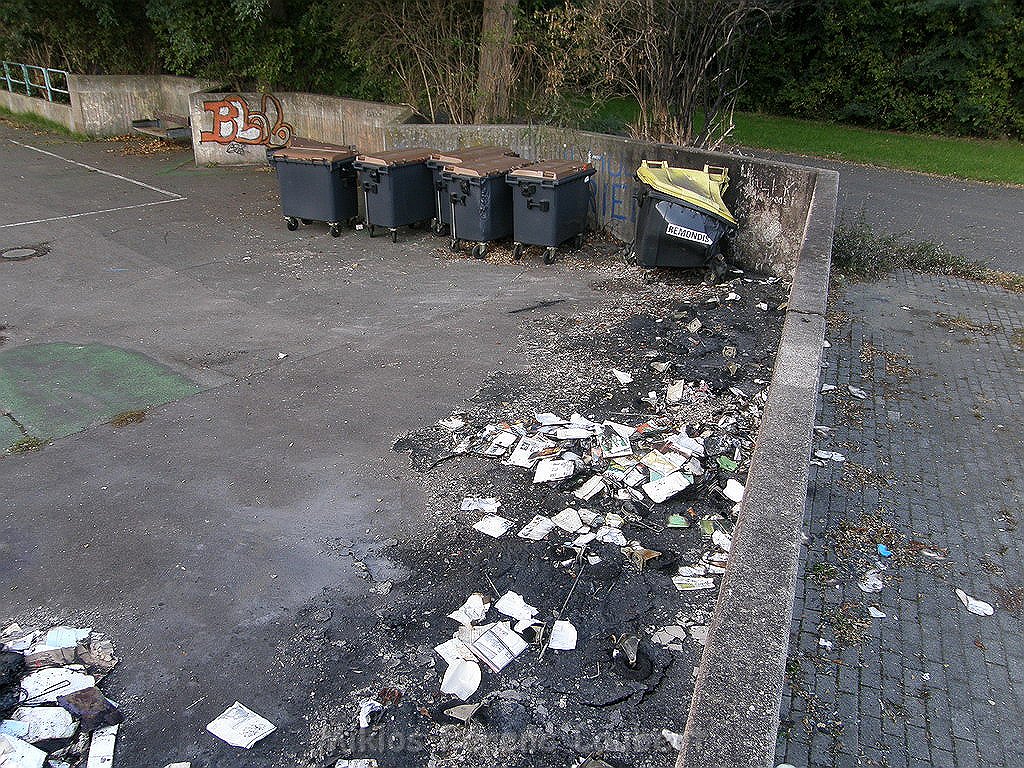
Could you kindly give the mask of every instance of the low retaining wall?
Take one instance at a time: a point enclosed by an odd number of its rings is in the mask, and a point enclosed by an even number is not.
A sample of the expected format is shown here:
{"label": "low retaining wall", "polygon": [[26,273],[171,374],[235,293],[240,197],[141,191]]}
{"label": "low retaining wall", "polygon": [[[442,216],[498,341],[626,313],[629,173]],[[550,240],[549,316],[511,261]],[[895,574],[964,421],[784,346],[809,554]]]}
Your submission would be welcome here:
{"label": "low retaining wall", "polygon": [[47,101],[43,99],[10,92],[5,90],[0,90],[0,106],[16,113],[27,114],[35,114],[60,124],[70,129],[72,124],[71,119],[72,111],[70,105]]}
{"label": "low retaining wall", "polygon": [[746,491],[733,536],[730,556],[702,656],[677,768],[764,768],[774,764],[807,493],[808,475],[825,327],[825,314],[838,191],[838,172],[818,170],[770,389],[746,484]]}
{"label": "low retaining wall", "polygon": [[296,136],[337,144],[357,146],[361,151],[379,151],[384,149],[384,127],[404,123],[413,117],[413,110],[407,107],[314,94],[279,92],[274,94],[236,93],[194,93],[189,97],[196,164],[249,164],[266,162],[265,147],[283,145]]}
{"label": "low retaining wall", "polygon": [[97,137],[131,134],[133,119],[153,118],[158,111],[187,115],[189,111],[188,94],[217,86],[213,81],[160,75],[126,75],[104,76],[70,74],[67,79],[71,105],[52,103],[42,99],[0,91],[0,104],[14,112],[37,114],[56,122],[75,132]]}
{"label": "low retaining wall", "polygon": [[728,167],[731,183],[724,199],[742,225],[736,240],[736,259],[749,267],[784,274],[791,273],[800,251],[817,173],[815,169],[716,152],[631,140],[623,137],[545,126],[504,125],[500,126],[403,125],[386,128],[387,149],[426,146],[446,150],[483,144],[507,146],[529,159],[554,158],[588,161],[598,170],[595,179],[598,224],[625,242],[632,240],[637,211],[633,196],[633,174],[643,159],[667,160],[674,164],[697,168],[706,164]]}

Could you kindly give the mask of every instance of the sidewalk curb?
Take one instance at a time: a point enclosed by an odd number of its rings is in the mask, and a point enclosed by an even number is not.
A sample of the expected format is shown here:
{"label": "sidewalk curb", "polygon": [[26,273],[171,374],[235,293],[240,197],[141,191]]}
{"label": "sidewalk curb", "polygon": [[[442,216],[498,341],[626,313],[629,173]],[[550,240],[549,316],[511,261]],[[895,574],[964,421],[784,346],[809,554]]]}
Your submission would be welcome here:
{"label": "sidewalk curb", "polygon": [[747,480],[745,496],[733,537],[731,552],[699,668],[677,768],[762,768],[773,765],[777,738],[809,476],[809,465],[825,327],[825,315],[839,183],[838,172],[818,169],[772,381]]}

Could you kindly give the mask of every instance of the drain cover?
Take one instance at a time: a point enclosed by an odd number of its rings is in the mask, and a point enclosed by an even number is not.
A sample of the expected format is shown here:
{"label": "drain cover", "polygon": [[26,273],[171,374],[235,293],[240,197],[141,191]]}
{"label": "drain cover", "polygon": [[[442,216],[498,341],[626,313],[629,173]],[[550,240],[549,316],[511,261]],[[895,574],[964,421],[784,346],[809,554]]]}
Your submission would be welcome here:
{"label": "drain cover", "polygon": [[15,247],[2,250],[0,250],[0,260],[11,261],[18,261],[40,256],[44,255],[48,251],[43,247]]}

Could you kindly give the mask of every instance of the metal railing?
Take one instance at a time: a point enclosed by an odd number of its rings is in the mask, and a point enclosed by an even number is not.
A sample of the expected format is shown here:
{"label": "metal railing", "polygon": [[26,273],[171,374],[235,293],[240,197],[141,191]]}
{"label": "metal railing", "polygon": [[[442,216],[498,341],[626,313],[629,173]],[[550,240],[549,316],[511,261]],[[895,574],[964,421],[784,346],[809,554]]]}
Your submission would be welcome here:
{"label": "metal railing", "polygon": [[3,77],[7,90],[13,93],[24,93],[29,96],[43,98],[51,102],[70,103],[70,95],[68,82],[68,73],[63,70],[43,67],[14,62],[2,61]]}

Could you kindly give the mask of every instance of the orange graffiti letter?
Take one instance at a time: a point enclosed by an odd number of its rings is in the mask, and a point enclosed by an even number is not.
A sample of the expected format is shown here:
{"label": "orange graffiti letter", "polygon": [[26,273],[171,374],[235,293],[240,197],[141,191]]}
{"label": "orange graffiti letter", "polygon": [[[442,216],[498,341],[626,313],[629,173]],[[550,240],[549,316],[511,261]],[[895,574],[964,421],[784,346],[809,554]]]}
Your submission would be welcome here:
{"label": "orange graffiti letter", "polygon": [[212,113],[213,119],[213,131],[201,131],[200,141],[205,142],[214,142],[222,144],[229,144],[235,140],[238,126],[237,119],[241,116],[238,108],[231,100],[209,101],[203,103],[204,110]]}

